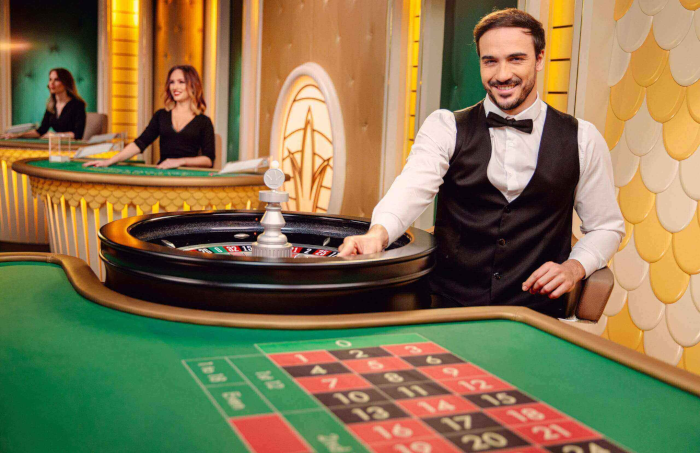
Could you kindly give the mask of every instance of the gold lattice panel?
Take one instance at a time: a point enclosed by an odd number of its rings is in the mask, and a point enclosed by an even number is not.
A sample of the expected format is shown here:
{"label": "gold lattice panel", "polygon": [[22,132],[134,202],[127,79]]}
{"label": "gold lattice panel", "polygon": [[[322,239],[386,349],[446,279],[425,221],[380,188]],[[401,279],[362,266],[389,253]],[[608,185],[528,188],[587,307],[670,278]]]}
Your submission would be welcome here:
{"label": "gold lattice panel", "polygon": [[695,1],[642,2],[626,0],[616,0],[614,11],[617,25],[609,79],[611,92],[604,136],[613,153],[616,186],[620,187],[618,200],[626,222],[627,234],[611,263],[616,279],[615,288],[601,320],[593,330],[611,340],[692,372],[700,373],[700,220],[697,212],[700,194],[700,21],[695,12],[700,3]]}

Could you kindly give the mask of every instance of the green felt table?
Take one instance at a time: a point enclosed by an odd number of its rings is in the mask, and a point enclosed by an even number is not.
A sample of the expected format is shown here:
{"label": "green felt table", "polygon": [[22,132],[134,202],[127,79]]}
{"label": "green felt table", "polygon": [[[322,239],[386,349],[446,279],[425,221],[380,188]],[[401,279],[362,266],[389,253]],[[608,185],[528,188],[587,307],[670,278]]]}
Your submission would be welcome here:
{"label": "green felt table", "polygon": [[[314,349],[337,349],[348,340],[357,348],[387,344],[410,343],[418,338],[433,342],[595,430],[632,452],[700,452],[700,397],[524,323],[507,320],[482,320],[335,330],[296,330],[250,329],[189,324],[139,316],[99,305],[78,294],[60,265],[15,259],[0,264],[0,452],[192,451],[203,452],[246,451],[246,447],[226,419],[231,416],[221,389],[239,389],[250,413],[280,412],[315,451],[367,451],[328,411],[276,367],[265,354]],[[209,388],[204,373],[215,370],[239,382],[221,381]],[[269,372],[285,385],[283,390],[265,387],[260,373]],[[328,442],[328,434],[335,433],[345,450]],[[232,363],[238,372],[222,369]],[[202,362],[215,368],[204,370]]]}
{"label": "green felt table", "polygon": [[218,177],[234,177],[239,175],[234,173],[218,175],[216,170],[208,169],[160,169],[139,163],[121,163],[107,167],[83,167],[85,161],[51,162],[45,159],[41,160],[35,160],[28,163],[32,167],[63,171],[86,173],[147,176],[162,177],[170,176],[183,177],[205,177],[209,176]]}

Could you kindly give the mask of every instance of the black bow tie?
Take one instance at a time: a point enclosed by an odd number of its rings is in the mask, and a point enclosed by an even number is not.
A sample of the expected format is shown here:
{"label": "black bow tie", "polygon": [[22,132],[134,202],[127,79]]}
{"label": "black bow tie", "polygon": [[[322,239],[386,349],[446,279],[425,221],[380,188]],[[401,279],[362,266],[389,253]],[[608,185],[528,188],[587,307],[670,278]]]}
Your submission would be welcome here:
{"label": "black bow tie", "polygon": [[533,120],[529,119],[523,120],[517,120],[508,118],[504,118],[497,114],[490,112],[487,117],[486,120],[488,127],[509,127],[517,129],[528,134],[532,133],[533,129]]}

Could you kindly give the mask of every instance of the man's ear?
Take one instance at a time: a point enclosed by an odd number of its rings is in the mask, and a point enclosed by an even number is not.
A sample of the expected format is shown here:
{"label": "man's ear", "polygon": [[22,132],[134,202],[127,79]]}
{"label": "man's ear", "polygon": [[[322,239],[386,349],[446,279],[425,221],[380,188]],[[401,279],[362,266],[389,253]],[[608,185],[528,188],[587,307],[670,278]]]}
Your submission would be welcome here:
{"label": "man's ear", "polygon": [[537,57],[536,62],[536,69],[537,71],[541,71],[544,69],[545,61],[544,57],[545,53],[545,52],[544,48],[539,54]]}

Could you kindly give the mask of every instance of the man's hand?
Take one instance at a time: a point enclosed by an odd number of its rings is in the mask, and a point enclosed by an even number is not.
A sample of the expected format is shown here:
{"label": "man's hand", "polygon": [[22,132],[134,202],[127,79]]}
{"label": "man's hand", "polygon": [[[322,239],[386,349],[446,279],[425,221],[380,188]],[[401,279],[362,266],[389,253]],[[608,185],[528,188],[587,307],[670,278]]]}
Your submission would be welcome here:
{"label": "man's hand", "polygon": [[345,256],[367,254],[381,252],[388,244],[388,232],[382,225],[374,225],[366,234],[357,236],[350,236],[345,238],[343,243],[339,248],[339,256]]}
{"label": "man's hand", "polygon": [[585,277],[585,270],[579,261],[571,259],[561,264],[550,262],[545,263],[539,268],[522,284],[522,291],[528,291],[532,294],[548,294],[550,299],[555,299],[572,290],[577,282],[581,280]]}
{"label": "man's hand", "polygon": [[184,165],[186,163],[184,158],[169,158],[158,164],[156,168],[161,169],[170,169],[177,168]]}

